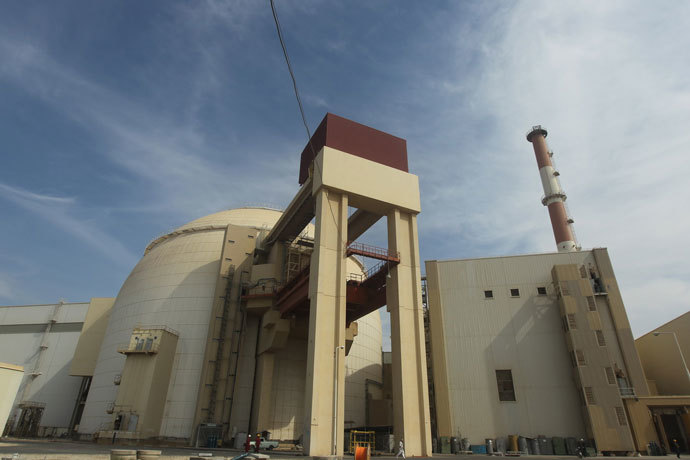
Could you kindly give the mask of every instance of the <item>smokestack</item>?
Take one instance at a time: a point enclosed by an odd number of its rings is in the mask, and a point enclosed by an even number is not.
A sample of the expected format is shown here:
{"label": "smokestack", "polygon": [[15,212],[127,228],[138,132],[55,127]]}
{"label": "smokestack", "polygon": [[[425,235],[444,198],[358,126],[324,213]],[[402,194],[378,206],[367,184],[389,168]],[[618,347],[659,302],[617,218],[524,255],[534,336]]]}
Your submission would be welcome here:
{"label": "smokestack", "polygon": [[532,143],[539,169],[544,192],[542,204],[548,208],[555,239],[557,244],[558,252],[571,252],[579,250],[571,225],[574,221],[568,216],[564,202],[568,198],[561,187],[558,177],[559,173],[554,168],[551,159],[553,153],[549,151],[545,139],[548,132],[540,125],[536,125],[527,135],[527,140]]}

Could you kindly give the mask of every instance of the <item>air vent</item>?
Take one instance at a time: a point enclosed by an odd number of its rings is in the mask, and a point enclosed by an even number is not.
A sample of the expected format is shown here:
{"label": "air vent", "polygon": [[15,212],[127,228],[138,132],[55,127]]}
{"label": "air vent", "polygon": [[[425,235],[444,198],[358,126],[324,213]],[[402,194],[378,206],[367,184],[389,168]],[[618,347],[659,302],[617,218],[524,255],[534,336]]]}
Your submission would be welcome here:
{"label": "air vent", "polygon": [[598,345],[602,347],[607,345],[606,344],[606,343],[604,335],[602,331],[600,330],[596,330],[595,332],[597,340]]}
{"label": "air vent", "polygon": [[569,329],[577,329],[577,324],[575,316],[575,314],[568,314],[567,316]]}
{"label": "air vent", "polygon": [[625,426],[627,425],[627,421],[623,407],[619,406],[616,406],[615,409],[618,422],[620,426]]}
{"label": "air vent", "polygon": [[576,354],[577,362],[579,366],[584,366],[587,364],[583,350],[576,350]]}

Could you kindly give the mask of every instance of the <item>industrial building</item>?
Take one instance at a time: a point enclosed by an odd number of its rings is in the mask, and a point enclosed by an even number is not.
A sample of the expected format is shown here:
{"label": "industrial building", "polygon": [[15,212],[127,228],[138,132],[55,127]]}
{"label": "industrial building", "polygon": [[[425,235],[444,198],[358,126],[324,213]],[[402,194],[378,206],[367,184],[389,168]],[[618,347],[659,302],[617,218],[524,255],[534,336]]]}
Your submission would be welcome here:
{"label": "industrial building", "polygon": [[640,400],[647,406],[651,414],[655,430],[661,446],[670,451],[670,441],[677,440],[683,452],[690,451],[690,395],[690,372],[687,364],[690,359],[690,312],[688,312],[636,339],[635,344],[645,372],[651,396]]}
{"label": "industrial building", "polygon": [[89,302],[81,303],[59,302],[55,304],[11,306],[0,306],[0,361],[23,368],[23,374],[17,391],[3,393],[4,400],[8,401],[11,409],[8,415],[8,423],[1,426],[4,433],[20,436],[61,436],[68,432],[75,408],[75,404],[82,382],[82,375],[73,373],[71,366],[80,337],[88,337],[95,332],[88,326],[84,328],[87,312],[109,307],[115,299],[93,299]]}
{"label": "industrial building", "polygon": [[[10,307],[19,333],[31,325],[42,338],[38,349],[27,346],[19,357],[0,351],[0,359],[31,369],[14,401],[9,433],[40,435],[49,427],[86,439],[116,439],[138,442],[162,441],[204,445],[243,441],[247,433],[268,432],[272,438],[299,442],[308,455],[343,455],[345,429],[385,424],[406,438],[409,454],[431,453],[416,216],[420,209],[417,177],[407,171],[406,141],[328,113],[302,153],[298,192],[284,212],[263,208],[241,208],[217,213],[194,220],[152,241],[114,299],[41,307]],[[381,320],[378,309],[386,304],[391,313],[394,338],[390,369],[396,381],[384,399],[382,380]],[[382,217],[387,218],[390,248],[378,248],[354,241]],[[31,419],[31,433],[17,431],[27,417]],[[58,330],[71,335],[49,343]],[[36,326],[31,323],[38,312],[45,316]],[[61,396],[60,402],[49,396],[50,391]],[[2,340],[15,340],[5,333]]]}
{"label": "industrial building", "polygon": [[[684,359],[690,347],[688,314],[634,341],[607,249],[582,250],[578,243],[543,127],[535,126],[526,136],[534,148],[558,252],[477,259],[428,261],[423,292],[416,217],[421,210],[417,177],[408,172],[405,140],[328,113],[302,152],[297,192],[285,210],[242,208],[223,211],[194,220],[151,241],[114,299],[93,299],[88,303],[0,307],[0,362],[0,388],[9,387],[12,401],[0,400],[0,416],[9,411],[6,433],[25,436],[70,435],[83,439],[148,443],[162,441],[205,446],[242,441],[247,433],[268,432],[273,439],[296,441],[309,456],[343,455],[345,429],[385,427],[405,443],[407,455],[431,455],[433,438],[439,441],[438,451],[450,452],[450,438],[466,438],[471,445],[484,445],[489,438],[498,449],[560,454],[573,453],[575,439],[585,438],[590,448],[606,452],[645,452],[652,441],[668,449],[668,437],[679,437],[688,445],[690,377]],[[357,241],[380,219],[387,219],[388,247],[378,248]],[[385,306],[390,313],[392,351],[382,354],[382,326],[378,309]],[[515,446],[505,442],[514,434]]]}
{"label": "industrial building", "polygon": [[[255,239],[271,228],[283,213],[267,208],[243,208],[216,213],[194,221],[154,240],[123,286],[117,299],[94,299],[89,303],[65,303],[0,307],[0,346],[3,360],[21,364],[28,370],[20,388],[10,393],[16,396],[6,434],[21,436],[61,436],[75,430],[84,438],[103,436],[110,438],[115,430],[120,438],[151,439],[163,438],[187,441],[195,436],[194,420],[199,392],[213,390],[213,385],[199,386],[204,366],[206,346],[218,342],[219,328],[211,330],[207,341],[213,306],[223,308],[224,299],[215,295],[218,288],[223,295],[233,262],[237,264],[237,286],[244,285],[248,313],[241,321],[243,330],[227,334],[234,342],[230,358],[239,350],[239,359],[223,372],[236,373],[237,400],[231,421],[235,430],[249,431],[252,405],[263,404],[264,415],[255,407],[253,417],[266,417],[253,423],[252,430],[269,431],[275,439],[296,440],[302,435],[303,390],[306,371],[306,336],[294,317],[276,327],[283,348],[256,353],[263,345],[257,338],[263,314],[269,309],[277,280],[263,276],[261,270],[250,271]],[[378,310],[358,319],[350,334],[345,362],[345,423],[352,428],[367,425],[366,399],[381,399],[381,322]],[[269,356],[275,361],[272,379],[278,383],[265,401],[252,401],[257,362]],[[310,248],[297,246],[284,260],[294,274],[303,271]],[[363,276],[363,263],[355,257],[348,258],[348,272]],[[305,241],[313,241],[313,225],[302,236]],[[226,385],[227,376],[209,376]],[[224,247],[242,242],[226,251]],[[271,327],[266,319],[263,329]]]}
{"label": "industrial building", "polygon": [[[636,347],[608,252],[605,248],[582,250],[575,239],[562,188],[546,142],[547,131],[536,125],[526,136],[533,145],[544,190],[542,202],[548,208],[558,253],[458,260],[426,261],[426,270],[430,358],[433,377],[432,394],[433,431],[435,436],[466,438],[473,444],[482,444],[488,438],[503,446],[508,435],[520,435],[523,439],[522,446],[502,447],[508,450],[527,450],[533,453],[574,453],[575,439],[586,439],[589,446],[599,451],[618,452],[646,451],[649,442],[666,444],[652,417],[654,410],[663,415],[681,409],[687,411],[689,398],[681,397],[671,402],[651,396],[647,381],[648,375],[671,376],[663,373],[682,372],[677,352],[672,352],[665,368],[649,355],[650,365],[638,339]],[[689,394],[687,375],[675,376],[682,384],[674,388],[675,394]],[[668,346],[668,337],[663,345],[659,340],[654,346]],[[652,341],[642,337],[645,347]]]}

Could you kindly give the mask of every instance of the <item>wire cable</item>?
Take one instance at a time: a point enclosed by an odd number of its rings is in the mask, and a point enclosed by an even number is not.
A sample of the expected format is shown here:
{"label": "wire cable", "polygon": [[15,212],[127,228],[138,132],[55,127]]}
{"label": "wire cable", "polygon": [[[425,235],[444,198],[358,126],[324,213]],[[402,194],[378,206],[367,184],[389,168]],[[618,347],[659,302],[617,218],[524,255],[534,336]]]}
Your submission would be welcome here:
{"label": "wire cable", "polygon": [[[270,4],[277,32],[278,37],[289,72],[292,82],[294,91],[297,101],[303,123],[307,133],[308,141],[312,154],[315,168],[319,169],[318,163],[316,161],[316,153],[311,139],[311,135],[306,118],[303,106],[290,60],[275,6],[274,0],[270,0]],[[327,200],[330,212],[337,229],[338,228],[338,224],[334,214],[330,200]],[[341,238],[338,238],[341,245],[343,241]]]}
{"label": "wire cable", "polygon": [[282,31],[275,6],[274,0],[270,0],[270,4],[279,40],[289,72],[303,123],[307,133],[309,146],[315,159],[316,153],[311,141],[311,135],[306,118],[303,106],[292,67],[283,36]]}

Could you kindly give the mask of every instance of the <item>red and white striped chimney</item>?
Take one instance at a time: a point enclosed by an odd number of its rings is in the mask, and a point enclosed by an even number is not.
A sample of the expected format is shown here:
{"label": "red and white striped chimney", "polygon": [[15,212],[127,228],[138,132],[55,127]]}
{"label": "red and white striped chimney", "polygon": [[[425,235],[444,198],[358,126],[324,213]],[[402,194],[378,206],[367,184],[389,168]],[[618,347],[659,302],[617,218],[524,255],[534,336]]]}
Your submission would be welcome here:
{"label": "red and white striped chimney", "polygon": [[548,132],[541,125],[534,126],[526,136],[528,141],[532,143],[539,169],[544,192],[542,204],[548,208],[555,239],[557,244],[558,252],[571,252],[579,250],[571,225],[574,221],[568,216],[564,202],[568,198],[561,187],[558,177],[559,173],[554,168],[551,159],[552,154],[549,150],[545,140]]}

